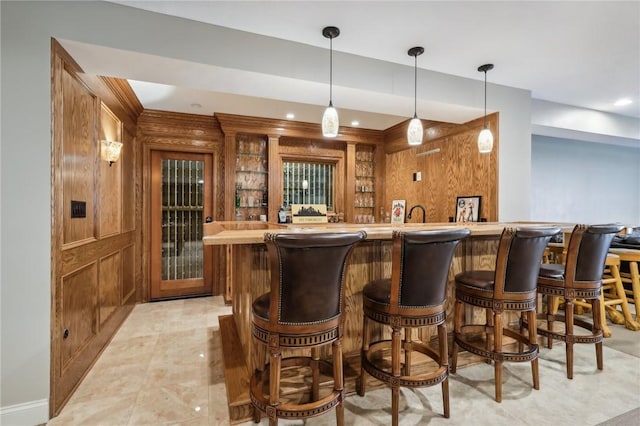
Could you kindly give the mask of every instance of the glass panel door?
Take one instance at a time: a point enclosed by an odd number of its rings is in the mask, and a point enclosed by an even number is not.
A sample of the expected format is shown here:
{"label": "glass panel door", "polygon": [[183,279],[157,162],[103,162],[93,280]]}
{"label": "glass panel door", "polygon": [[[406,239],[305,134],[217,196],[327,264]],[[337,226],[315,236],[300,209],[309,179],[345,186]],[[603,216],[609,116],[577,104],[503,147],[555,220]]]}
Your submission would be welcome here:
{"label": "glass panel door", "polygon": [[152,153],[152,195],[151,208],[152,212],[151,265],[151,298],[154,299],[211,293],[211,266],[210,251],[205,248],[202,242],[202,227],[206,217],[212,214],[210,190],[212,174],[210,156],[203,154],[172,153],[156,151]]}

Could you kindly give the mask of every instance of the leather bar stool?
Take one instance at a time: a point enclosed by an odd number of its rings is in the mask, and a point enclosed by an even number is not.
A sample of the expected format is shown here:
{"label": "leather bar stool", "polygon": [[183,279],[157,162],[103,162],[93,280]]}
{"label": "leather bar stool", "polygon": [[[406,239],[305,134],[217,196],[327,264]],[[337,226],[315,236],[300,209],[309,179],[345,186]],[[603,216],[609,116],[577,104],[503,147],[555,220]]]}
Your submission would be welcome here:
{"label": "leather bar stool", "polygon": [[639,269],[640,257],[640,249],[622,248],[610,248],[609,252],[619,256],[621,261],[621,279],[625,288],[625,292],[628,302],[635,304],[636,322],[640,322],[640,273]]}
{"label": "leather bar stool", "polygon": [[[472,270],[457,275],[455,279],[456,299],[454,323],[454,343],[452,353],[451,371],[455,373],[457,365],[457,357],[459,347],[494,363],[495,397],[496,402],[502,402],[502,374],[503,362],[531,362],[534,389],[539,389],[538,354],[537,336],[535,326],[530,327],[526,335],[504,327],[504,314],[508,311],[524,314],[535,325],[537,296],[536,283],[543,253],[551,237],[559,232],[560,228],[505,228],[500,238],[494,270]],[[466,322],[464,316],[465,304],[484,309],[487,322],[480,324]],[[503,335],[518,342],[518,348],[511,352],[504,351],[509,348],[503,344]]]}
{"label": "leather bar stool", "polygon": [[[603,370],[602,349],[603,336],[601,312],[601,285],[607,252],[613,238],[624,227],[612,224],[587,226],[589,225],[575,225],[568,244],[565,265],[542,264],[540,268],[538,283],[538,293],[548,296],[564,298],[564,315],[551,312],[538,314],[538,319],[546,320],[546,326],[537,325],[538,333],[548,338],[548,345],[551,349],[554,340],[564,341],[566,345],[566,369],[568,379],[573,379],[573,344],[578,343],[595,344],[597,366],[598,370]],[[591,305],[592,322],[574,316],[574,303],[576,299],[586,299]],[[555,320],[564,323],[563,331],[554,328]],[[534,328],[532,319],[522,322],[524,327]],[[574,332],[574,327],[582,328],[588,332],[579,334]]]}
{"label": "leather bar stool", "polygon": [[[257,367],[251,378],[250,396],[254,411],[254,421],[258,424],[262,413],[266,413],[272,426],[277,424],[278,418],[297,419],[320,415],[336,407],[336,424],[344,425],[344,395],[342,345],[343,316],[345,295],[344,284],[347,260],[355,244],[363,240],[367,235],[363,232],[349,233],[296,233],[264,234],[270,262],[270,291],[254,300],[252,307],[252,331],[256,349]],[[286,400],[281,389],[281,369],[295,367],[301,371],[310,368],[312,377],[311,402],[298,403]],[[333,376],[333,386],[328,395],[320,396],[320,371]],[[332,363],[320,359],[320,347],[331,344],[332,350]],[[293,350],[306,349],[300,356],[283,357],[282,350]],[[267,347],[269,352],[269,364],[263,364],[266,360],[265,351]]]}
{"label": "leather bar stool", "polygon": [[[366,381],[365,372],[390,386],[392,390],[392,425],[397,426],[399,414],[399,390],[400,386],[415,387],[431,386],[442,383],[444,417],[449,418],[448,360],[445,301],[447,293],[447,284],[451,261],[456,247],[461,240],[471,234],[468,229],[421,231],[406,232],[394,231],[392,235],[393,242],[391,278],[377,280],[367,283],[363,290],[363,343],[361,355],[361,373],[357,383],[359,395],[364,396],[366,391]],[[437,352],[425,342],[412,340],[412,330],[437,325],[438,343]],[[438,369],[419,373],[412,371],[412,354],[415,350],[438,363]],[[370,343],[371,321],[391,327],[391,338]],[[401,368],[402,352],[404,352],[404,364]],[[391,349],[391,363],[387,353]],[[400,336],[404,328],[404,341]]]}

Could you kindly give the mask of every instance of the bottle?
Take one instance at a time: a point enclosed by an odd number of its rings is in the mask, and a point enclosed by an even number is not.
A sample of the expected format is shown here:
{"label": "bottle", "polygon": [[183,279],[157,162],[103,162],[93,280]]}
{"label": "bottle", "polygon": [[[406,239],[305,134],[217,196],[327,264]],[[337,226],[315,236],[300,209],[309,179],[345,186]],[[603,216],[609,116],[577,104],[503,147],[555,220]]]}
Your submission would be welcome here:
{"label": "bottle", "polygon": [[268,205],[268,192],[265,190],[262,195],[262,205],[263,207],[267,207]]}
{"label": "bottle", "polygon": [[240,195],[238,189],[236,189],[235,198],[235,207],[238,208],[240,207]]}
{"label": "bottle", "polygon": [[285,205],[282,205],[278,213],[278,222],[281,223],[286,223],[287,217],[286,210],[284,206]]}

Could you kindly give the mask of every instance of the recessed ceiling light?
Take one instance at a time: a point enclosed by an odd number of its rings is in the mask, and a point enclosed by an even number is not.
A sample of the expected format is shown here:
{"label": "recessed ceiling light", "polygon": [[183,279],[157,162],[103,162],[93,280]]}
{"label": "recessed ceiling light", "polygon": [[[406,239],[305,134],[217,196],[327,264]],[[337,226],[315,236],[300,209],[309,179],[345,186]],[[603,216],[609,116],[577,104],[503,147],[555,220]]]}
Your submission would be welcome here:
{"label": "recessed ceiling light", "polygon": [[360,122],[356,120],[353,120],[351,123],[352,126],[359,126],[360,124]]}
{"label": "recessed ceiling light", "polygon": [[627,98],[623,98],[618,100],[614,103],[614,106],[624,106],[628,105],[632,103],[632,100]]}
{"label": "recessed ceiling light", "polygon": [[291,113],[287,113],[286,116],[287,119],[291,119],[295,118],[295,114]]}

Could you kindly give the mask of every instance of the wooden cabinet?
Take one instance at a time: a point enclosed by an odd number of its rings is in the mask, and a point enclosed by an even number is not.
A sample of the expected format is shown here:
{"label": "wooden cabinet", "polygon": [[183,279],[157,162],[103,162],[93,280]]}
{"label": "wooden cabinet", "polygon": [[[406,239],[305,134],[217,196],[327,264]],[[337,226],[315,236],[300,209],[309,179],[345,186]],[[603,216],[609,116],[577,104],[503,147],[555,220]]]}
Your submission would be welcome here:
{"label": "wooden cabinet", "polygon": [[356,151],[355,170],[355,195],[354,200],[355,206],[355,223],[373,223],[375,220],[375,208],[376,204],[375,189],[376,185],[375,170],[374,153],[373,148],[362,148],[358,147]]}
{"label": "wooden cabinet", "polygon": [[268,167],[267,140],[266,136],[238,134],[236,138],[235,194],[235,220],[258,220],[261,215],[268,215]]}

